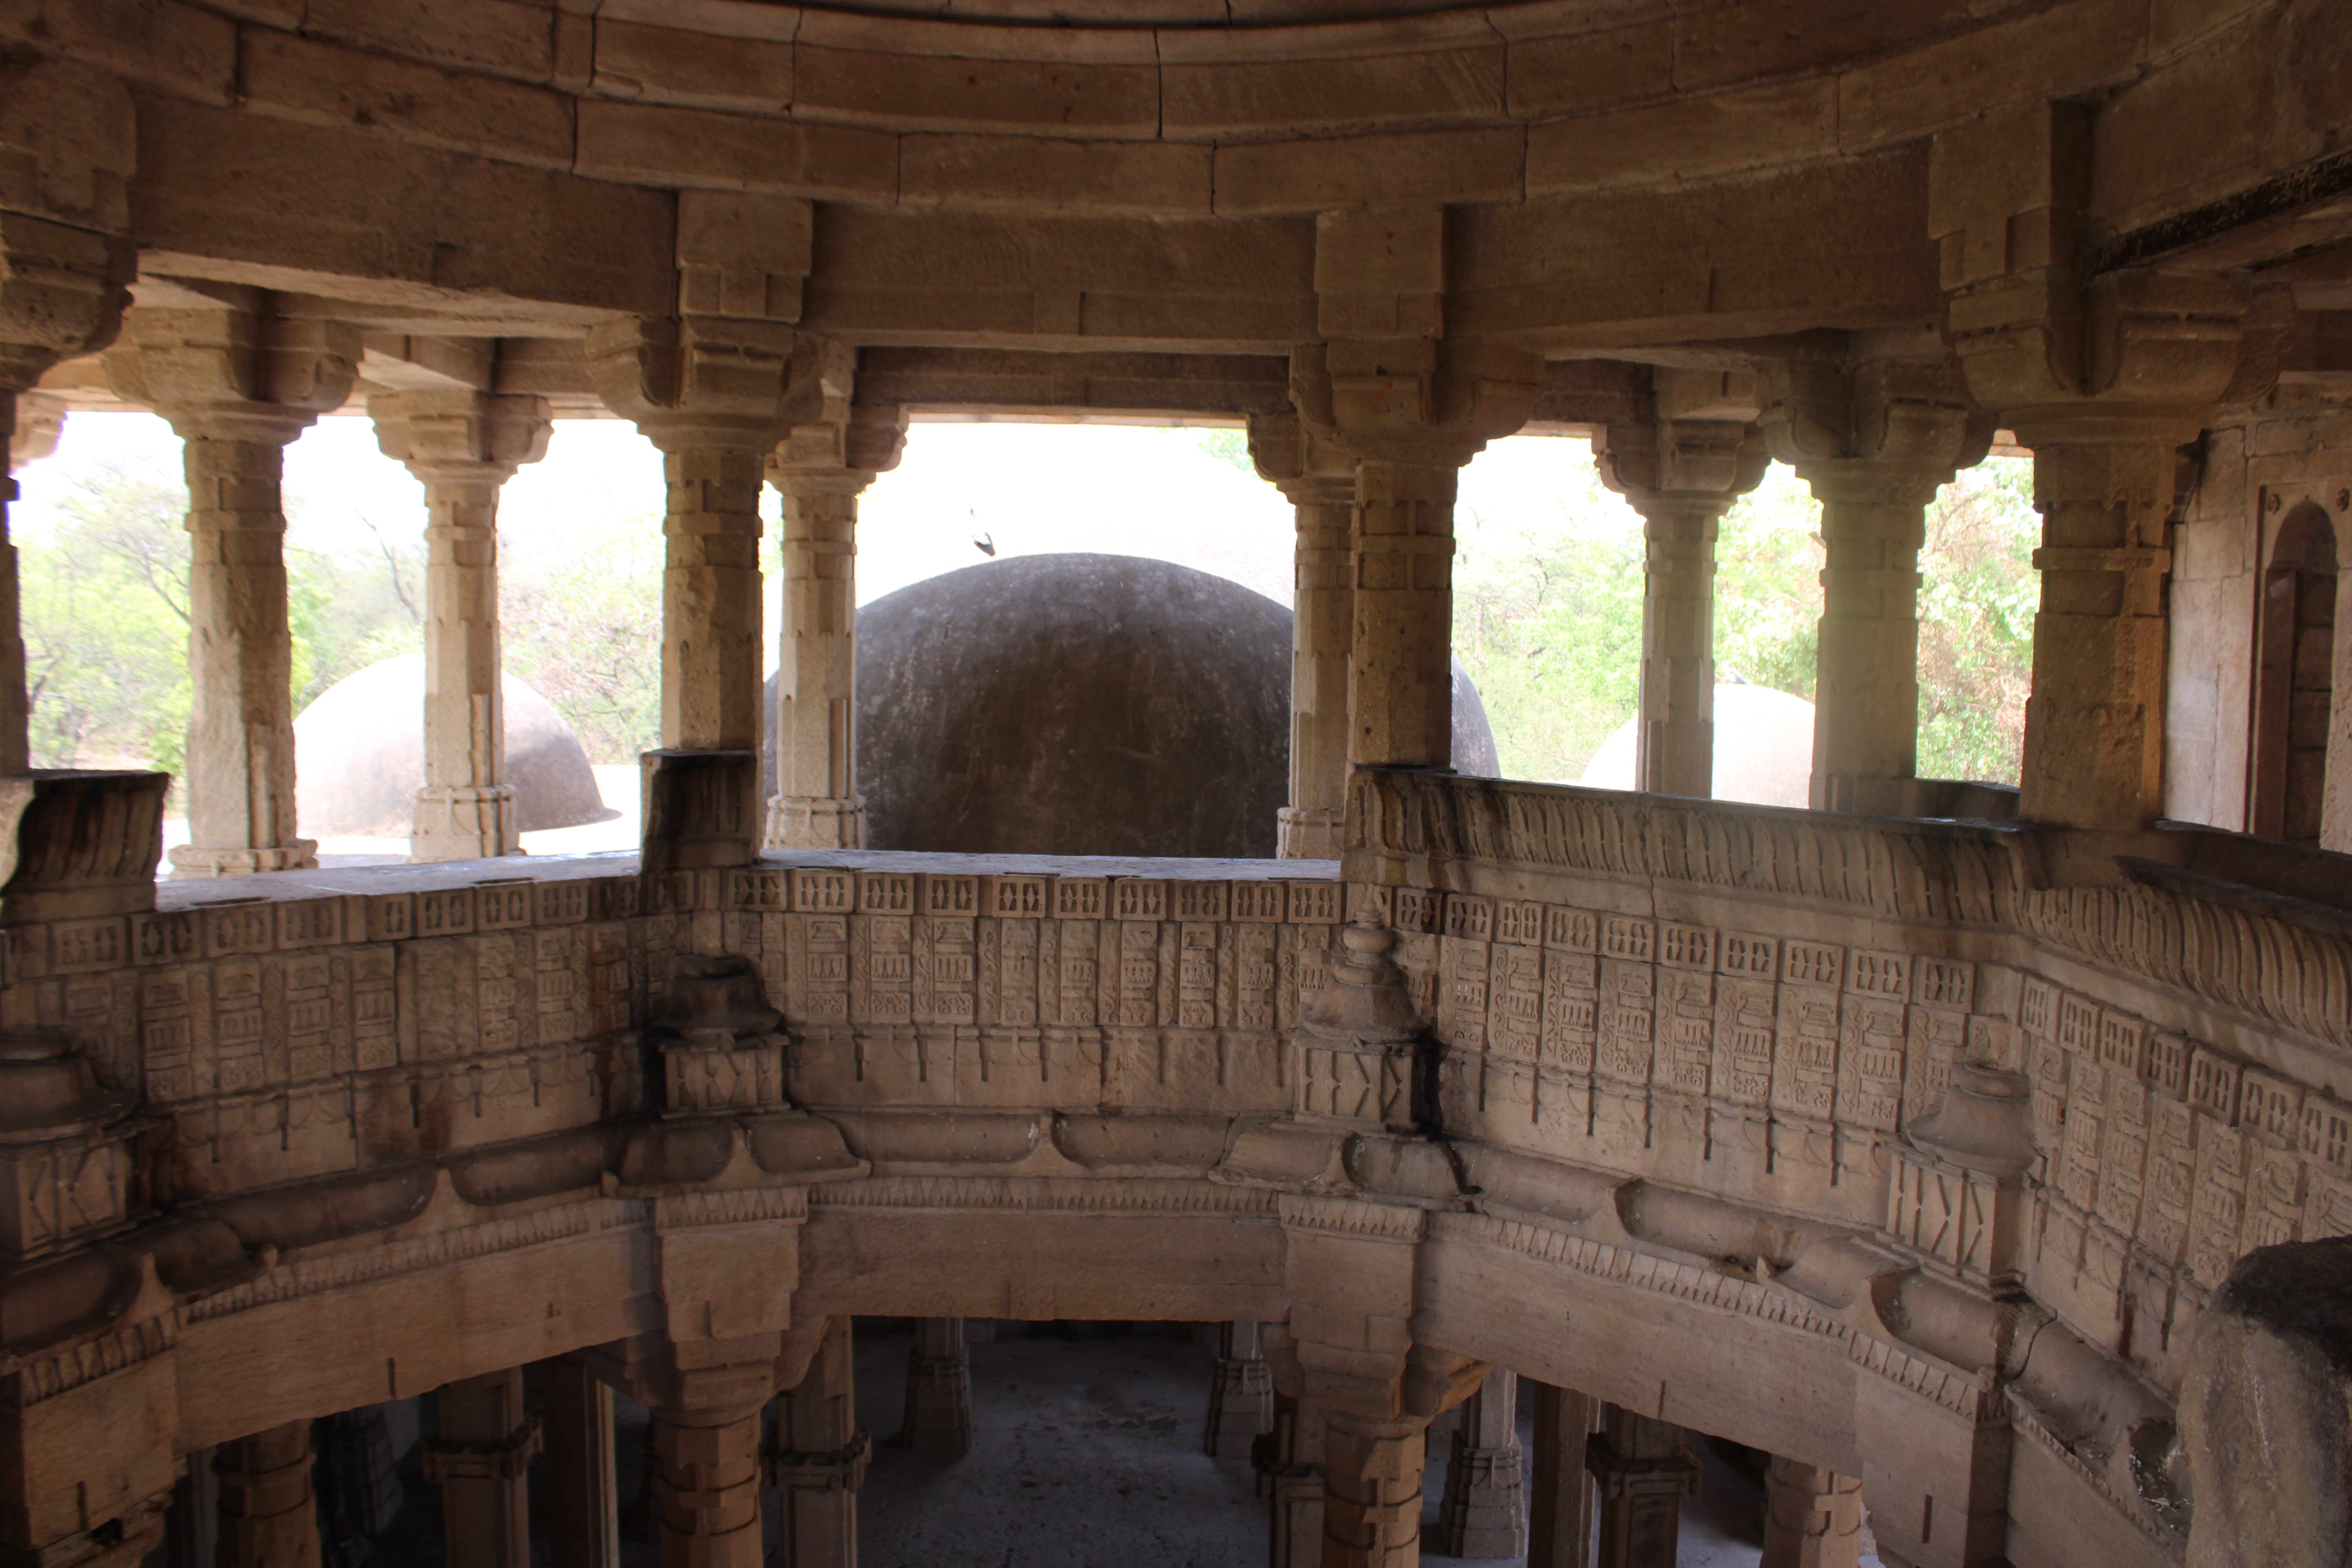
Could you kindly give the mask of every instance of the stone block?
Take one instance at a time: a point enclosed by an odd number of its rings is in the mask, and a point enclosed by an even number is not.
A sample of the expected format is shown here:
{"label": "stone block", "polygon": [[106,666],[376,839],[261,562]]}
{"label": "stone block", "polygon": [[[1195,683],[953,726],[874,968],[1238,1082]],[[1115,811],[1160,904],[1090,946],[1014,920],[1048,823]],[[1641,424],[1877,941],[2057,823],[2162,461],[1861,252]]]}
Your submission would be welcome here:
{"label": "stone block", "polygon": [[339,129],[355,128],[397,138],[411,144],[478,154],[536,167],[567,170],[573,155],[571,105],[558,94],[474,75],[458,76],[436,68],[288,35],[256,30],[248,37],[243,52],[240,82],[246,106],[260,113]]}
{"label": "stone block", "polygon": [[913,53],[898,26],[870,43],[858,18],[834,17],[822,26],[813,14],[796,40],[794,110],[830,120],[910,130],[1005,132],[1149,139],[1159,132],[1159,76],[1148,55],[1148,35],[1118,35],[1128,47],[1089,51],[1096,58],[1024,58],[1013,51],[1017,39],[974,37],[988,30],[957,26],[941,47],[971,52]]}
{"label": "stone block", "polygon": [[2256,182],[2276,111],[2278,26],[2275,16],[2257,17],[2156,68],[2098,107],[2093,123],[2092,212],[2113,229],[2134,229],[2160,216]]}
{"label": "stone block", "polygon": [[889,203],[897,195],[897,144],[892,136],[848,127],[805,124],[687,109],[583,100],[579,104],[576,172],[597,178],[688,188],[753,191],[833,200]]}
{"label": "stone block", "polygon": [[1988,9],[1971,0],[1914,0],[1908,4],[1884,6],[1870,0],[1832,0],[1827,4],[1790,5],[1786,0],[1733,0],[1723,3],[1677,7],[1673,43],[1675,86],[1688,92],[1898,53],[1942,33],[1967,27]]}
{"label": "stone block", "polygon": [[[1180,139],[1305,132],[1385,122],[1442,123],[1492,120],[1505,110],[1506,47],[1480,22],[1467,28],[1456,18],[1441,17],[1363,30],[1358,48],[1323,35],[1346,29],[1316,28],[1312,42],[1300,41],[1313,57],[1283,58],[1279,35],[1232,35],[1218,29],[1164,35],[1161,53],[1165,101],[1164,135]],[[1451,37],[1414,37],[1442,29]]]}
{"label": "stone block", "polygon": [[918,134],[901,139],[898,195],[904,204],[936,204],[1046,212],[1078,210],[1100,213],[1206,214],[1211,210],[1213,151],[1206,147],[1114,141],[1090,142],[1045,137]]}
{"label": "stone block", "polygon": [[1223,216],[1312,212],[1370,203],[1451,202],[1475,203],[1517,201],[1522,191],[1527,134],[1516,128],[1372,134],[1341,141],[1310,141],[1219,147],[1215,165],[1216,212]]}
{"label": "stone block", "polygon": [[131,94],[119,82],[77,64],[59,62],[39,65],[17,65],[0,69],[0,210],[111,232],[125,229],[129,219],[127,184],[135,163],[136,131]]}
{"label": "stone block", "polygon": [[1948,40],[1850,70],[1839,78],[1839,133],[1845,149],[1859,151],[1924,134],[2009,104],[2074,94],[2132,77],[2144,57],[2147,25],[2147,0],[2086,0],[1975,29]]}
{"label": "stone block", "polygon": [[697,107],[779,111],[791,105],[794,89],[793,48],[788,41],[738,37],[719,41],[702,32],[600,19],[593,29],[593,91],[604,96]]}
{"label": "stone block", "polygon": [[546,5],[520,0],[474,0],[457,7],[433,4],[429,0],[309,0],[302,23],[306,32],[388,53],[541,84],[552,77],[553,58],[551,14]]}
{"label": "stone block", "polygon": [[206,103],[225,105],[235,100],[237,61],[237,29],[234,22],[178,0],[134,0],[120,5],[92,5],[82,0],[12,0],[0,10],[0,38],[26,45],[44,56],[61,55],[79,64],[116,74],[132,83]]}
{"label": "stone block", "polygon": [[[1529,118],[1561,112],[1587,112],[1621,103],[1665,95],[1675,88],[1672,24],[1661,19],[1598,31],[1580,31],[1565,36],[1533,33],[1513,36],[1509,49],[1508,113]],[[1509,24],[1497,15],[1496,25],[1507,30]]]}
{"label": "stone block", "polygon": [[1680,99],[1656,106],[1537,125],[1528,132],[1528,187],[1531,195],[1561,191],[1702,177],[1756,167],[1832,156],[1837,153],[1837,108],[1834,84],[1824,78]]}

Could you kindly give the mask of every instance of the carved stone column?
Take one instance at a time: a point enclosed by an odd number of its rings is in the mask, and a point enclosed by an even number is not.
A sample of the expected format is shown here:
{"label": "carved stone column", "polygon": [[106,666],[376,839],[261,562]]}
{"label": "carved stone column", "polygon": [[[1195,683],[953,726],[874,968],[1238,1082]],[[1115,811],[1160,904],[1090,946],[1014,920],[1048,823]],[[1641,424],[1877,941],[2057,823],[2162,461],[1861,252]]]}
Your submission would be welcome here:
{"label": "carved stone column", "polygon": [[1885,816],[1906,814],[1908,784],[1916,775],[1918,560],[1927,506],[1953,472],[1981,458],[1991,434],[1990,421],[1970,416],[1964,388],[1938,353],[1934,359],[1867,359],[1853,366],[1811,363],[1778,365],[1767,373],[1762,427],[1773,455],[1792,464],[1822,505],[1824,604],[1819,634],[1810,805],[1814,808]]}
{"label": "carved stone column", "polygon": [[504,728],[499,601],[497,511],[499,489],[519,467],[544,457],[552,425],[545,399],[451,389],[377,395],[368,404],[384,455],[402,460],[425,487],[428,517],[425,623],[425,783],[417,797],[410,858],[422,862],[519,854],[520,830],[511,786],[505,782]]}
{"label": "carved stone column", "polygon": [[1202,1450],[1213,1456],[1225,1458],[1249,1457],[1256,1438],[1272,1428],[1274,1392],[1269,1370],[1260,1350],[1260,1325],[1254,1321],[1241,1320],[1218,1325],[1219,1349],[1213,1369]]}
{"label": "carved stone column", "polygon": [[1420,1537],[1427,1416],[1404,1415],[1373,1420],[1348,1412],[1326,1411],[1323,1568],[1414,1568],[1420,1560]]}
{"label": "carved stone column", "polygon": [[824,417],[794,429],[767,463],[767,477],[782,493],[783,589],[775,723],[776,792],[767,803],[766,847],[860,847],[863,843],[863,800],[856,790],[855,722],[856,528],[859,496],[879,473],[896,468],[903,451],[907,415],[897,406],[858,405],[850,401],[855,350],[826,344],[823,363]]}
{"label": "carved stone column", "polygon": [[1678,1427],[1612,1405],[1606,1412],[1604,1430],[1590,1438],[1587,1464],[1595,1480],[1600,1502],[1598,1568],[1675,1568],[1682,1500],[1696,1491],[1701,1469]]}
{"label": "carved stone column", "polygon": [[1532,1385],[1534,1436],[1528,1526],[1528,1568],[1590,1568],[1592,1520],[1592,1484],[1586,1464],[1588,1444],[1597,1424],[1601,1403],[1586,1394],[1538,1383]]}
{"label": "carved stone column", "polygon": [[2034,453],[2036,505],[2044,516],[2043,546],[2033,558],[2043,576],[2021,777],[2021,816],[2082,827],[2137,829],[2161,815],[2169,533],[2180,445],[2195,439],[2216,405],[2256,395],[2275,374],[2275,358],[2242,357],[2244,300],[2222,276],[2119,269],[2085,279],[2077,270],[2092,168],[2088,110],[2037,101],[1998,111],[1935,136],[1931,153],[1930,231],[1941,243],[1949,336],[1977,405],[1999,416]]}
{"label": "carved stone column", "polygon": [[695,1409],[658,1406],[653,1410],[650,1436],[656,1456],[654,1478],[663,1568],[762,1568],[760,1443],[761,1406]]}
{"label": "carved stone column", "polygon": [[1517,1375],[1502,1368],[1489,1368],[1477,1393],[1464,1404],[1449,1457],[1440,1517],[1441,1536],[1446,1554],[1468,1558],[1516,1558],[1527,1554],[1528,1539],[1524,1481],[1524,1455],[1517,1435]]}
{"label": "carved stone column", "polygon": [[1295,1396],[1277,1393],[1273,1428],[1253,1446],[1251,1458],[1257,1478],[1257,1494],[1269,1504],[1268,1568],[1318,1568],[1322,1548],[1324,1426],[1321,1414]]}
{"label": "carved stone column", "polygon": [[109,353],[105,369],[118,393],[161,414],[182,437],[191,500],[190,669],[193,698],[186,757],[190,842],[170,851],[175,879],[315,868],[315,843],[298,837],[281,479],[283,449],[322,412],[341,405],[351,387],[359,353],[356,333],[330,322],[277,320],[255,290],[233,290],[230,305],[133,310],[127,320],[126,344]]}
{"label": "carved stone column", "polygon": [[1353,463],[1338,448],[1307,431],[1294,415],[1253,416],[1249,426],[1249,448],[1259,476],[1276,485],[1295,508],[1296,538],[1289,803],[1278,816],[1277,855],[1286,858],[1338,858],[1349,773],[1348,686],[1354,619],[1352,532],[1356,483]]}
{"label": "carved stone column", "polygon": [[219,1483],[220,1526],[216,1551],[219,1568],[319,1568],[321,1559],[318,1514],[311,1474],[314,1461],[309,1421],[301,1419],[218,1447],[212,1463]]}
{"label": "carved stone column", "polygon": [[591,375],[606,405],[639,428],[664,454],[668,493],[664,595],[662,743],[667,750],[753,751],[759,748],[761,707],[760,500],[767,458],[790,426],[816,418],[819,345],[777,321],[691,315],[679,318],[617,321],[592,330],[585,343]]}
{"label": "carved stone column", "polygon": [[1730,420],[1685,418],[1608,427],[1593,447],[1603,483],[1624,497],[1643,520],[1646,546],[1639,722],[1636,733],[1636,788],[1645,791],[1706,798],[1713,794],[1713,608],[1717,526],[1724,512],[1763,478],[1769,458],[1753,427]]}
{"label": "carved stone column", "polygon": [[516,1368],[444,1385],[437,1393],[438,1429],[425,1448],[425,1478],[440,1485],[450,1568],[530,1568],[530,1539],[527,1478],[530,1461],[541,1452],[541,1420],[525,1413],[522,1372]]}
{"label": "carved stone column", "polygon": [[1765,1542],[1759,1568],[1858,1568],[1861,1553],[1862,1522],[1861,1480],[1773,1455],[1767,1468]]}
{"label": "carved stone column", "polygon": [[559,1359],[541,1363],[544,1440],[543,1474],[547,1534],[553,1562],[562,1568],[619,1568],[618,1487],[611,1389],[575,1360]]}
{"label": "carved stone column", "polygon": [[922,1451],[960,1453],[969,1452],[972,1440],[969,1351],[961,1318],[917,1319],[914,1342],[908,1360],[904,1425],[897,1441],[899,1447]]}
{"label": "carved stone column", "polygon": [[769,1468],[782,1510],[782,1565],[786,1568],[856,1568],[858,1495],[871,1448],[866,1433],[856,1426],[854,1383],[852,1320],[838,1316],[826,1322],[824,1339],[800,1384],[780,1396],[777,1447]]}

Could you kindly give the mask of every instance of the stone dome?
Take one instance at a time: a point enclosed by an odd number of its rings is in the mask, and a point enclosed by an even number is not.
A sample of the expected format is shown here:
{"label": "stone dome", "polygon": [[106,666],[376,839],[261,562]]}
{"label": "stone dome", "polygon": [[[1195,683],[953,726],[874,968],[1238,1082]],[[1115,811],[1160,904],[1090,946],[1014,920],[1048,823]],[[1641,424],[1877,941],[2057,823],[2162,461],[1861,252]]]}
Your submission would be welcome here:
{"label": "stone dome", "polygon": [[[1812,748],[1813,705],[1801,698],[1773,689],[1742,683],[1718,683],[1714,691],[1713,799],[1801,808],[1808,805]],[[1595,788],[1634,789],[1637,719],[1627,721],[1598,749],[1578,784]]]}
{"label": "stone dome", "polygon": [[[1275,855],[1276,814],[1287,799],[1291,616],[1286,606],[1226,579],[1165,562],[1118,555],[1055,553],[995,561],[920,582],[860,607],[857,626],[857,769],[869,847],[968,852],[1267,858]],[[1494,743],[1474,686],[1455,668],[1454,757],[1464,772],[1496,773]],[[772,748],[762,775],[775,777]]]}
{"label": "stone dome", "polygon": [[[425,658],[417,654],[391,658],[355,672],[320,695],[295,720],[299,830],[310,837],[406,838],[413,829],[415,796],[424,784],[422,718]],[[619,815],[604,805],[583,747],[557,709],[509,672],[502,679],[507,779],[516,791],[520,831],[529,832],[609,820]]]}

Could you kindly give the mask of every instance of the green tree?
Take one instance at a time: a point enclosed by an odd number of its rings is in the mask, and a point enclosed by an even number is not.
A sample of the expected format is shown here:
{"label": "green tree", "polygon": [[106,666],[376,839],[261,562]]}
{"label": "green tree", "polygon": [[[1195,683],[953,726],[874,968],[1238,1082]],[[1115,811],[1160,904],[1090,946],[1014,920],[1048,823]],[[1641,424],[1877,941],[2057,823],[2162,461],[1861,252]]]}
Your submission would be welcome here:
{"label": "green tree", "polygon": [[659,517],[645,514],[584,526],[559,552],[512,552],[501,565],[502,654],[507,669],[540,692],[572,722],[593,764],[625,764],[659,744],[663,537]]}
{"label": "green tree", "polygon": [[2015,784],[2020,776],[2026,698],[2031,686],[2032,627],[2040,590],[2031,554],[2040,540],[2041,520],[2032,504],[2031,458],[2000,456],[1963,473],[1941,490],[1927,514],[1919,616],[1920,730],[1917,769],[1921,776]]}

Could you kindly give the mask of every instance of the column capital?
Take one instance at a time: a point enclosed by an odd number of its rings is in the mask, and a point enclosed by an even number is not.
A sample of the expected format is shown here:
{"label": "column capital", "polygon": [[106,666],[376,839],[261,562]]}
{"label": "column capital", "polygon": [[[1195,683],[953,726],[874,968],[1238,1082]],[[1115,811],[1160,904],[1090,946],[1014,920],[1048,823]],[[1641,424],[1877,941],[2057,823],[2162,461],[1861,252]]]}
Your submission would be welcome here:
{"label": "column capital", "polygon": [[286,446],[324,413],[342,405],[354,384],[361,351],[358,331],[343,323],[312,320],[286,320],[267,313],[260,292],[247,289],[215,305],[135,306],[125,317],[121,341],[103,358],[107,380],[121,397],[149,407],[170,422],[183,439],[232,440]]}
{"label": "column capital", "polygon": [[1490,441],[1515,433],[1531,417],[1544,373],[1540,355],[1511,345],[1486,340],[1397,339],[1337,341],[1300,345],[1290,355],[1289,385],[1293,403],[1305,429],[1358,459],[1460,468]]}
{"label": "column capital", "polygon": [[1958,469],[1980,461],[1990,443],[1994,421],[1973,408],[1958,365],[1945,355],[1929,358],[1880,357],[1842,361],[1793,361],[1770,363],[1759,373],[1759,427],[1770,457],[1791,465],[1823,500],[1906,501],[1923,483],[1930,491]]}
{"label": "column capital", "polygon": [[856,495],[866,489],[879,474],[895,469],[902,458],[908,420],[905,408],[896,405],[853,404],[845,400],[837,411],[828,398],[827,418],[818,423],[795,426],[766,461],[765,479],[783,493]]}
{"label": "column capital", "polygon": [[456,387],[404,391],[371,396],[367,405],[383,454],[403,463],[424,484],[502,484],[521,466],[544,458],[551,434],[552,416],[546,399],[535,395],[495,395]]}
{"label": "column capital", "polygon": [[1249,415],[1246,436],[1249,454],[1258,477],[1276,487],[1294,507],[1352,504],[1355,494],[1355,458],[1333,441],[1312,431],[1295,411]]}
{"label": "column capital", "polygon": [[665,318],[625,318],[598,325],[586,334],[584,346],[592,382],[609,409],[632,422],[666,454],[714,446],[764,453],[774,448],[792,427],[821,419],[823,409],[822,374],[829,344],[776,320],[688,315]]}
{"label": "column capital", "polygon": [[1735,419],[1665,418],[1641,423],[1606,426],[1593,439],[1594,459],[1604,486],[1622,496],[1649,521],[1703,518],[1708,523],[1762,480],[1770,456],[1756,426]]}
{"label": "column capital", "polygon": [[25,391],[54,363],[103,348],[117,332],[136,269],[135,252],[125,235],[129,220],[128,185],[137,163],[137,127],[131,96],[121,79],[69,61],[11,64],[0,74],[0,395]]}

